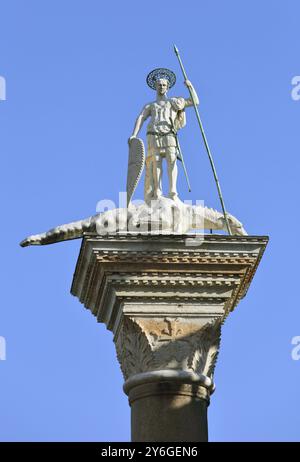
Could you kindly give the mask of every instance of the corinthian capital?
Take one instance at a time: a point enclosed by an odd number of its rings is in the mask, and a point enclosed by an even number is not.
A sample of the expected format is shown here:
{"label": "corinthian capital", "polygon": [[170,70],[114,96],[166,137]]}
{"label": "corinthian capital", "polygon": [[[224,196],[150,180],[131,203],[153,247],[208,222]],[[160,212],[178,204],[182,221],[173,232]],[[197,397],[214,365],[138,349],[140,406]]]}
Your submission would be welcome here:
{"label": "corinthian capital", "polygon": [[220,342],[221,318],[211,319],[187,319],[180,317],[160,316],[162,317],[141,318],[124,316],[120,326],[119,333],[115,339],[117,354],[125,380],[135,375],[157,371],[170,371],[185,372],[212,379]]}

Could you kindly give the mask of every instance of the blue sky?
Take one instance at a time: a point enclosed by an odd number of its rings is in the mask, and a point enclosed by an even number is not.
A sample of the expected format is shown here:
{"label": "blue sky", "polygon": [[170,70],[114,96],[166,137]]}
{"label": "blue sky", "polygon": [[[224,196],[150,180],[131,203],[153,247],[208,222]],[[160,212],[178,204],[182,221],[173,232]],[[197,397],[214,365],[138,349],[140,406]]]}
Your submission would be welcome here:
{"label": "blue sky", "polygon": [[[291,99],[292,78],[300,74],[299,45],[299,25],[300,5],[297,0],[246,0],[170,2],[71,0],[0,1],[0,75],[6,79],[7,101],[0,101],[2,230],[1,249],[2,258],[0,335],[6,339],[7,359],[0,362],[0,441],[127,441],[130,437],[130,411],[122,387],[123,380],[115,354],[112,336],[69,292],[80,245],[78,240],[46,247],[21,249],[17,243],[27,235],[94,214],[97,202],[102,199],[117,200],[119,191],[125,189],[127,162],[127,141],[139,110],[155,96],[145,83],[146,74],[155,67],[169,67],[177,73],[177,84],[169,95],[187,95],[172,46],[175,42],[182,53],[188,74],[200,96],[200,111],[214,157],[228,210],[242,221],[250,235],[270,235],[270,243],[247,296],[229,317],[223,329],[221,351],[216,371],[216,390],[209,409],[209,432],[211,441],[300,441],[299,389],[300,361],[292,361],[292,337],[300,335],[300,306],[297,291],[299,283],[299,248],[296,231],[299,225],[299,136],[300,102]],[[188,195],[182,171],[178,180],[182,199],[203,199],[207,205],[220,209],[217,193],[193,112],[189,109],[187,127],[179,134],[193,191]],[[141,197],[142,190],[140,186],[135,197]]]}

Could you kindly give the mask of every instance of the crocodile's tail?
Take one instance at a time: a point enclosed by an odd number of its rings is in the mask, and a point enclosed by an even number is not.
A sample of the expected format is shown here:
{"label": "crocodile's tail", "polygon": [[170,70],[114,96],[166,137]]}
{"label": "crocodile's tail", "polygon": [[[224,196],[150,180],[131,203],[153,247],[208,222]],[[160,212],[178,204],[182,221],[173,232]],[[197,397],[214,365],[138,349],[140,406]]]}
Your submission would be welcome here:
{"label": "crocodile's tail", "polygon": [[68,240],[76,239],[82,237],[84,232],[89,231],[93,231],[95,227],[95,215],[84,220],[81,220],[55,227],[47,232],[35,235],[32,235],[24,239],[20,244],[20,246],[24,247],[32,245],[45,245]]}

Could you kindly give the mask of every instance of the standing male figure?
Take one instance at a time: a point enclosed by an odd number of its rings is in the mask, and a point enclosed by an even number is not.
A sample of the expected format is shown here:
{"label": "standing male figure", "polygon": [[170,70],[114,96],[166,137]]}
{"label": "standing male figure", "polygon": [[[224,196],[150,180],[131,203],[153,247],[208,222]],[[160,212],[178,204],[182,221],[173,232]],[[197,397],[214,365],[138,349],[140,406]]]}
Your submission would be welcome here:
{"label": "standing male figure", "polygon": [[[178,197],[177,188],[177,167],[176,160],[178,155],[178,151],[176,134],[178,130],[184,127],[186,123],[185,112],[185,108],[193,105],[192,98],[186,98],[180,97],[168,98],[167,91],[175,84],[176,80],[175,74],[171,70],[159,68],[152,71],[147,77],[147,83],[151,88],[156,90],[156,99],[155,101],[145,105],[142,111],[136,121],[132,135],[129,139],[129,143],[134,138],[136,138],[144,122],[147,118],[151,117],[150,121],[147,128],[147,147],[146,170],[144,193],[145,203],[162,196],[162,160],[166,157],[168,171],[169,189],[169,197],[174,200]],[[199,105],[199,100],[195,90],[190,81],[185,80],[185,85],[189,88],[195,103]]]}

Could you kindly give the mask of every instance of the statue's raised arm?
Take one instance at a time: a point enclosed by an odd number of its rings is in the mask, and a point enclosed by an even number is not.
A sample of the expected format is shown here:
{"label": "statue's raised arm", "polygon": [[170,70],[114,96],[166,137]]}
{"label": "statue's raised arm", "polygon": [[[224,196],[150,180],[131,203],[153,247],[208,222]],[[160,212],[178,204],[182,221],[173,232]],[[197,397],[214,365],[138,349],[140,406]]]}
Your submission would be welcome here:
{"label": "statue's raised arm", "polygon": [[190,92],[191,97],[186,99],[186,107],[195,105],[193,104],[199,105],[199,99],[195,89],[191,82],[188,79],[184,81],[185,86],[186,85]]}

